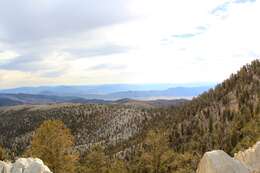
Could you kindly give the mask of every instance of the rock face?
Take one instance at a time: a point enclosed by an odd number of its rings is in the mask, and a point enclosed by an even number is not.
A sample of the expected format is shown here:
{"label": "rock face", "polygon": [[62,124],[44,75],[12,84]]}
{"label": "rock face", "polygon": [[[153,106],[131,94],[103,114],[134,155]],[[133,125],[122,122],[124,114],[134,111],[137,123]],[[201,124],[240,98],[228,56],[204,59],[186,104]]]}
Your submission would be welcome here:
{"label": "rock face", "polygon": [[51,173],[51,172],[48,167],[44,165],[42,161],[40,159],[28,158],[21,158],[17,160],[16,161],[15,163],[11,163],[5,162],[0,161],[0,173]]}
{"label": "rock face", "polygon": [[205,153],[198,166],[196,173],[260,173],[260,142],[257,143],[257,144],[247,150],[246,151],[237,153],[234,158],[230,157],[228,154],[221,150],[216,150],[209,152]]}
{"label": "rock face", "polygon": [[198,167],[197,172],[198,173],[251,173],[251,170],[242,163],[239,161],[231,157],[223,151],[221,150],[216,150],[214,151],[213,151],[205,153]]}
{"label": "rock face", "polygon": [[246,165],[247,165],[252,168],[255,172],[260,173],[260,141],[258,142],[252,147],[242,152],[241,151],[235,154],[234,158],[241,161],[242,162]]}

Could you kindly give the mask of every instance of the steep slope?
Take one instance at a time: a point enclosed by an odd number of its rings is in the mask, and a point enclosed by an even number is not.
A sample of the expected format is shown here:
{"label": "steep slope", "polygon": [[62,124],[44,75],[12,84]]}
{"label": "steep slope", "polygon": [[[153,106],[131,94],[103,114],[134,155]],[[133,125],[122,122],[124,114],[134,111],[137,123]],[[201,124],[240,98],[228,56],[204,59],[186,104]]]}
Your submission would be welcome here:
{"label": "steep slope", "polygon": [[121,104],[109,105],[97,105],[66,104],[33,106],[19,106],[7,108],[0,108],[0,131],[4,134],[0,136],[0,143],[9,148],[19,153],[29,144],[30,138],[35,128],[37,128],[41,122],[47,119],[61,119],[71,129],[76,138],[77,148],[84,150],[91,144],[99,142],[103,143],[107,146],[114,146],[119,151],[123,151],[131,146],[137,146],[142,142],[144,133],[148,130],[161,128],[169,134],[169,140],[171,148],[176,152],[176,158],[180,158],[182,165],[175,168],[177,172],[190,172],[195,170],[200,157],[207,151],[218,149],[224,150],[228,154],[232,155],[238,151],[246,149],[260,139],[260,60],[255,60],[250,65],[246,65],[239,70],[237,74],[233,74],[227,80],[206,92],[189,102],[180,105],[176,107],[146,109],[131,105],[125,105],[123,100]]}
{"label": "steep slope", "polygon": [[[172,148],[178,153],[191,152],[194,156],[199,156],[201,157],[204,152],[216,149],[221,149],[231,155],[237,151],[246,149],[260,139],[260,60],[255,60],[250,64],[243,66],[237,74],[232,74],[229,79],[228,79],[207,92],[194,99],[190,102],[181,107],[159,110],[160,114],[165,114],[165,118],[162,122],[158,122],[158,126],[168,131],[169,131],[169,137]],[[194,167],[191,169],[195,170],[197,168]]]}

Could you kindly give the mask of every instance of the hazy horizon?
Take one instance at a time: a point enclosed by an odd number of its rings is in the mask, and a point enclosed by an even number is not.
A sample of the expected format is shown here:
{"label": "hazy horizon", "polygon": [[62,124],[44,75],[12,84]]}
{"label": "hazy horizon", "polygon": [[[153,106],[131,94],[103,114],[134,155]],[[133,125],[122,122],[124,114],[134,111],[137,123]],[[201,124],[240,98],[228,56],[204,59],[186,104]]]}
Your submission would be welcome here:
{"label": "hazy horizon", "polygon": [[[110,86],[120,86],[118,85],[127,86],[147,86],[147,88],[151,87],[156,87],[165,86],[165,88],[186,87],[197,87],[210,86],[214,86],[218,84],[217,82],[206,82],[204,83],[113,83],[95,84],[59,84],[47,85],[49,84],[41,85],[20,85],[18,86],[5,88],[0,86],[0,90],[10,89],[23,88],[31,88],[50,87],[85,87],[83,86],[91,87]],[[167,87],[168,86],[170,87]]]}

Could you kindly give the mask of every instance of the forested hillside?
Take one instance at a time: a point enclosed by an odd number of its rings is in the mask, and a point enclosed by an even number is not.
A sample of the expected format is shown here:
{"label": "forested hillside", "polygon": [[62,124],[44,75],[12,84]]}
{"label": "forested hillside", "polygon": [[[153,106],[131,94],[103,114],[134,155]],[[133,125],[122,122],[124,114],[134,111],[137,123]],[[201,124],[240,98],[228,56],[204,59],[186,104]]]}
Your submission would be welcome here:
{"label": "forested hillside", "polygon": [[180,141],[175,140],[176,145],[177,143],[187,144],[180,147],[177,145],[174,147],[184,150],[195,148],[202,152],[216,148],[220,148],[230,153],[242,148],[246,148],[254,143],[260,135],[260,89],[260,62],[256,59],[251,65],[247,65],[241,68],[241,70],[236,74],[232,74],[230,78],[226,80],[215,88],[210,90],[179,109],[172,109],[174,115],[169,117],[174,119],[171,121],[180,123],[169,124],[172,130],[172,140],[179,139]]}
{"label": "forested hillside", "polygon": [[[0,144],[9,149],[15,154],[21,154],[29,144],[34,131],[44,120],[55,119],[62,120],[71,131],[76,139],[76,148],[80,151],[88,151],[90,145],[98,143],[106,148],[106,154],[110,156],[120,156],[127,168],[127,171],[133,173],[145,173],[154,172],[153,169],[160,170],[156,173],[181,172],[195,172],[199,160],[204,152],[215,149],[221,149],[232,155],[239,150],[246,149],[260,139],[260,60],[255,60],[251,64],[243,66],[236,74],[232,74],[227,80],[206,92],[189,102],[174,107],[152,108],[145,108],[128,105],[105,105],[95,104],[91,105],[77,104],[65,104],[34,106],[19,106],[0,109]],[[152,165],[158,164],[156,168]],[[158,153],[158,157],[154,158]],[[85,162],[82,161],[83,166]]]}
{"label": "forested hillside", "polygon": [[243,150],[253,145],[258,140],[260,140],[260,60],[255,60],[250,64],[243,66],[238,73],[231,75],[229,79],[218,85],[216,87],[201,95],[199,97],[184,105],[174,109],[160,110],[161,114],[165,114],[166,120],[160,124],[165,130],[169,131],[169,138],[171,147],[178,153],[182,153],[186,152],[193,153],[194,157],[197,156],[201,157],[204,152],[214,149],[221,149],[232,155],[239,150]]}
{"label": "forested hillside", "polygon": [[115,145],[121,142],[129,139],[140,133],[148,124],[155,114],[150,113],[146,110],[132,106],[110,105],[93,104],[89,105],[77,104],[55,104],[51,105],[34,105],[0,108],[0,129],[1,133],[0,138],[0,143],[17,154],[21,153],[29,144],[33,132],[44,120],[55,119],[62,120],[72,132],[76,139],[76,145],[78,149],[85,151],[90,144],[99,143],[104,143],[107,145]]}

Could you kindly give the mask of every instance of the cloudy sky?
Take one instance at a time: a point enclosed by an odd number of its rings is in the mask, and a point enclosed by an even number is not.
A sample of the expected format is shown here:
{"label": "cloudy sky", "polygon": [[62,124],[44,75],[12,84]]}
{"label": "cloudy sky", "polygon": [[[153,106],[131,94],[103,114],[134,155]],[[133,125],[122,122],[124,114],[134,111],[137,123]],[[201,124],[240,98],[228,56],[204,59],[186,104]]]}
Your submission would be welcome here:
{"label": "cloudy sky", "polygon": [[220,82],[229,76],[232,72],[236,72],[242,65],[260,57],[260,49],[259,45],[260,37],[260,0],[254,0],[134,0],[75,0],[71,1],[63,0],[0,0],[0,88],[16,87],[20,86],[90,84],[131,83],[195,83]]}

